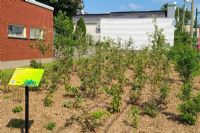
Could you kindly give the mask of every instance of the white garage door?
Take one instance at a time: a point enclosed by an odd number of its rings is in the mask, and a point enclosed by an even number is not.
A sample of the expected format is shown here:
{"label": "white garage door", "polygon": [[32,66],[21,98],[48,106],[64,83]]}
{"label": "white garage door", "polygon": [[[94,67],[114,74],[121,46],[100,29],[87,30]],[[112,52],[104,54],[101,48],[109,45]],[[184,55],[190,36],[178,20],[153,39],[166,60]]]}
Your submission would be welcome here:
{"label": "white garage door", "polygon": [[[120,39],[121,39],[122,42],[126,42],[130,40],[130,37],[133,41],[133,44],[130,46],[137,50],[142,48],[148,45],[149,43],[149,34],[153,34],[152,33],[154,30],[153,18],[135,19],[118,19],[120,18],[112,19],[102,18],[100,23],[101,31],[101,40],[108,37],[115,40],[116,41]],[[175,24],[175,20],[171,18],[157,18],[157,25],[164,30],[163,35],[164,33],[167,42],[172,46],[174,43],[174,34]]]}

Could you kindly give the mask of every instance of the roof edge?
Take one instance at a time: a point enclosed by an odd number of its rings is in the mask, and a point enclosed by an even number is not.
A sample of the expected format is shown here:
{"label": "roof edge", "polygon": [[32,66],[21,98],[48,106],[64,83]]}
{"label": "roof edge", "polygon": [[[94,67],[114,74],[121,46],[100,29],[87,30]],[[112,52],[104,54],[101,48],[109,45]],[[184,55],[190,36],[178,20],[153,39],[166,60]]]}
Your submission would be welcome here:
{"label": "roof edge", "polygon": [[82,14],[76,15],[73,17],[78,16],[93,16],[100,15],[98,16],[105,15],[113,15],[117,14],[130,13],[162,13],[160,12],[164,13],[165,12],[166,14],[166,11],[158,10],[152,10],[148,11],[126,11],[116,12],[102,13],[95,13],[89,14],[91,13],[86,14]]}
{"label": "roof edge", "polygon": [[27,2],[31,4],[37,5],[38,6],[49,10],[54,11],[54,8],[45,4],[38,2],[34,0],[25,0],[25,2]]}

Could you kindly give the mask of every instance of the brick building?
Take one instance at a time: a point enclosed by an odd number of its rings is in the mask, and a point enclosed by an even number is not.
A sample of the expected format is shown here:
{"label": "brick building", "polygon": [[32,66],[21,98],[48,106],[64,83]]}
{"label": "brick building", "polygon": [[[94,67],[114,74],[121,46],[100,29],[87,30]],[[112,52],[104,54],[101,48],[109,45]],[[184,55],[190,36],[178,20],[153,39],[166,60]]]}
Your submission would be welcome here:
{"label": "brick building", "polygon": [[43,39],[50,45],[50,49],[47,53],[43,58],[52,58],[53,56],[52,50],[53,44],[53,8],[44,4],[38,2],[34,0],[0,0],[0,63],[10,61],[18,61],[29,60],[33,59],[38,58],[41,56],[39,50],[31,48],[30,45],[31,44],[35,43],[38,38]]}

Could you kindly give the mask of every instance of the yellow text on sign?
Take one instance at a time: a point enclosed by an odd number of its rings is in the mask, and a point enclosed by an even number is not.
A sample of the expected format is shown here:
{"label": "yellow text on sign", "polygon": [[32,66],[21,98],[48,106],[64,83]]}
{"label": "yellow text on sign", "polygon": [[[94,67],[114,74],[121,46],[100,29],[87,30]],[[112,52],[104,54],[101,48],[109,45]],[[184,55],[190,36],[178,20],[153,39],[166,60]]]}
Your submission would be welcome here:
{"label": "yellow text on sign", "polygon": [[39,84],[41,79],[44,72],[44,69],[40,69],[24,68],[17,68],[14,73],[9,83],[9,85],[14,85],[18,86],[25,85],[25,82],[28,81],[34,81],[35,84],[34,85],[36,88]]}

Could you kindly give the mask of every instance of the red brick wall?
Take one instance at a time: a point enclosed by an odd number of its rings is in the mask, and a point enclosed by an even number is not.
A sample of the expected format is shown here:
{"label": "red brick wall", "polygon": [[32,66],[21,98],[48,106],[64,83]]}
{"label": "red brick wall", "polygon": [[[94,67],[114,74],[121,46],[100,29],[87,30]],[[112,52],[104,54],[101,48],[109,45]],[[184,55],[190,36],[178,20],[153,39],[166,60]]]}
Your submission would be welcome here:
{"label": "red brick wall", "polygon": [[[0,0],[0,9],[1,7],[0,16],[0,60],[5,61],[30,59],[39,58],[41,54],[40,54],[39,50],[31,48],[30,45],[31,44],[35,42],[35,40],[30,40],[30,27],[32,27],[43,28],[45,32],[45,41],[51,44],[51,48],[50,49],[47,53],[44,58],[54,57],[53,56],[52,52],[53,42],[53,11],[25,2],[25,0]],[[12,24],[21,25],[26,27],[26,31],[27,37],[28,38],[24,39],[8,38],[8,24]]]}

